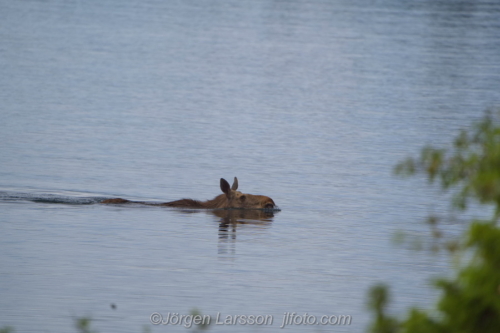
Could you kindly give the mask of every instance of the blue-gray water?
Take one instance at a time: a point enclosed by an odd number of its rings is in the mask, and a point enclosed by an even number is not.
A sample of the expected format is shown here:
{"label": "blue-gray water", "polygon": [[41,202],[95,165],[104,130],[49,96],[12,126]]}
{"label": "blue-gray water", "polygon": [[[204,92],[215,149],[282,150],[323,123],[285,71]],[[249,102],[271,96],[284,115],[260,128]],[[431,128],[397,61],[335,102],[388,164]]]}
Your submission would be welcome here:
{"label": "blue-gray water", "polygon": [[[485,1],[343,1],[339,0],[279,1],[264,0],[248,1],[0,1],[0,326],[11,325],[21,332],[70,332],[75,317],[91,316],[99,332],[138,332],[151,325],[153,332],[185,332],[181,326],[152,326],[149,319],[152,312],[188,314],[194,307],[209,315],[274,315],[274,326],[239,325],[211,327],[212,332],[277,332],[284,312],[318,315],[352,315],[351,326],[290,326],[286,330],[298,332],[362,332],[371,318],[365,308],[366,290],[376,282],[385,282],[393,286],[393,312],[402,313],[409,305],[432,306],[435,295],[428,286],[429,278],[450,273],[447,257],[416,252],[390,242],[396,230],[426,237],[429,229],[421,221],[429,213],[447,214],[448,204],[420,178],[401,180],[390,175],[393,165],[425,144],[445,145],[457,131],[480,117],[485,109],[500,105],[500,3]],[[90,204],[100,198],[119,197],[142,200],[168,201],[186,197],[209,199],[220,193],[219,179],[238,176],[242,192],[270,195],[283,211],[262,220],[250,218],[235,226],[225,226],[221,217],[207,212],[189,213],[165,208]],[[462,227],[445,225],[453,233]]]}

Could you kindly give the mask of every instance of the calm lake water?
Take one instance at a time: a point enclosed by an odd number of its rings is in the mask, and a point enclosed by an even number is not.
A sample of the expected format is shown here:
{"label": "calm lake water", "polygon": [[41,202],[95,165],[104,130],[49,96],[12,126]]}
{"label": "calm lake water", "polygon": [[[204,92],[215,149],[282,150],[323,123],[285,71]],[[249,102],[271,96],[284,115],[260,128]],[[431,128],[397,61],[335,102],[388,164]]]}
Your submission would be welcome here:
{"label": "calm lake water", "polygon": [[[428,238],[428,228],[422,221],[428,213],[448,214],[447,201],[422,178],[403,180],[391,176],[392,167],[402,158],[417,153],[424,144],[447,145],[458,130],[481,117],[485,109],[500,106],[500,3],[488,1],[343,1],[339,0],[165,1],[155,0],[107,1],[0,1],[0,326],[11,325],[21,332],[69,332],[76,317],[91,316],[99,332],[139,332],[147,325],[155,332],[186,332],[182,326],[151,325],[150,317],[153,312],[187,314],[195,308],[208,315],[274,315],[274,325],[212,325],[211,332],[279,332],[284,313],[352,316],[351,326],[289,326],[284,330],[298,332],[363,332],[371,318],[365,306],[367,288],[380,281],[391,285],[393,294],[392,312],[402,314],[409,305],[431,306],[435,298],[428,280],[451,272],[447,256],[415,251],[390,241],[398,230]],[[268,195],[283,209],[272,216],[240,216],[233,219],[208,212],[188,212],[157,207],[93,205],[102,198],[118,197],[140,200],[168,201],[183,198],[210,199],[219,194],[219,179],[238,177],[242,192]],[[461,224],[448,224],[445,231],[459,232]]]}

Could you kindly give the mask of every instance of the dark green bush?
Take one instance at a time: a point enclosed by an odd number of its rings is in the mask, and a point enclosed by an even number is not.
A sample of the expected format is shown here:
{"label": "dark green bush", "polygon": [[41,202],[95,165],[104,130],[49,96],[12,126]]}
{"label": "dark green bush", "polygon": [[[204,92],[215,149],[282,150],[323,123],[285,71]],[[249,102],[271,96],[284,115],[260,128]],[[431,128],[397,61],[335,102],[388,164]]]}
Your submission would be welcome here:
{"label": "dark green bush", "polygon": [[[459,211],[464,211],[472,200],[483,205],[493,206],[495,212],[489,221],[473,221],[461,240],[448,249],[456,253],[458,248],[461,259],[461,264],[454,278],[437,280],[434,285],[441,292],[439,300],[435,309],[427,311],[413,308],[409,310],[406,318],[398,319],[387,314],[388,290],[385,286],[374,286],[369,293],[369,306],[375,317],[370,327],[370,332],[385,333],[421,333],[445,332],[476,333],[500,332],[500,229],[497,222],[500,215],[500,119],[499,114],[487,113],[484,118],[469,131],[462,131],[455,140],[452,150],[438,149],[428,146],[423,149],[419,159],[410,158],[395,167],[396,174],[409,176],[418,173],[425,173],[431,183],[438,183],[442,189],[455,189],[452,206]],[[434,219],[432,226],[439,222]]]}

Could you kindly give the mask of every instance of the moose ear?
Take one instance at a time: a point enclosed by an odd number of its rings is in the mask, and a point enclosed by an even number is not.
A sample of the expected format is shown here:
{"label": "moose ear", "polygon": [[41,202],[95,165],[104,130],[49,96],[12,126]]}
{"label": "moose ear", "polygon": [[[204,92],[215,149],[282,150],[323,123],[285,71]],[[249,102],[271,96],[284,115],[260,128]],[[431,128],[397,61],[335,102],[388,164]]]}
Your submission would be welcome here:
{"label": "moose ear", "polygon": [[230,194],[230,186],[228,182],[225,179],[221,178],[220,181],[220,187],[223,193],[225,193],[228,197]]}
{"label": "moose ear", "polygon": [[235,191],[238,189],[238,181],[237,177],[234,177],[234,181],[232,185],[231,189]]}

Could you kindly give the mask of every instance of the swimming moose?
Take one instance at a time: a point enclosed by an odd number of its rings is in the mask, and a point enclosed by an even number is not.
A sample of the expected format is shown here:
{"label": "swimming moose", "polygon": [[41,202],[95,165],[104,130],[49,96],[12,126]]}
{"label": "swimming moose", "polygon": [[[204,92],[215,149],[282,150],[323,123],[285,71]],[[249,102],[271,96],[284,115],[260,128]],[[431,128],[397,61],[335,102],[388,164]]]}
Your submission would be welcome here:
{"label": "swimming moose", "polygon": [[107,204],[139,203],[142,204],[162,206],[182,208],[203,209],[275,209],[276,206],[273,200],[269,197],[261,195],[244,194],[238,191],[238,180],[235,176],[232,186],[223,178],[220,179],[220,187],[223,193],[211,200],[201,201],[190,199],[184,199],[163,203],[154,203],[130,201],[121,198],[107,199],[100,203]]}

